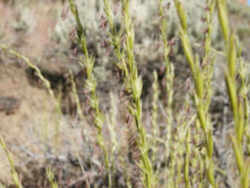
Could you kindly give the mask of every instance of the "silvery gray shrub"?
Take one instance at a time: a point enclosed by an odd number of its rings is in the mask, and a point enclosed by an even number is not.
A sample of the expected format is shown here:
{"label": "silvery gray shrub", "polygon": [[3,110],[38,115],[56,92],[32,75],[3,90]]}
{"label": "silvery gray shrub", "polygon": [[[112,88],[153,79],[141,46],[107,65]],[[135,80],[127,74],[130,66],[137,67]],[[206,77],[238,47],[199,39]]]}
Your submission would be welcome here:
{"label": "silvery gray shrub", "polygon": [[[161,57],[163,48],[159,48],[159,44],[161,44],[160,33],[159,1],[155,0],[134,0],[130,2],[130,12],[133,19],[135,34],[135,48],[136,60],[138,64],[140,73],[142,74],[144,82],[144,90],[151,86],[153,78],[151,73],[156,69],[160,69],[163,64]],[[95,69],[96,75],[99,81],[106,81],[110,74],[106,71],[98,71],[110,65],[109,61],[117,61],[109,53],[107,56],[107,49],[104,49],[101,45],[102,41],[110,39],[107,34],[108,30],[99,27],[105,15],[103,8],[103,0],[76,0],[81,20],[82,23],[86,30],[88,43],[93,43],[96,47],[96,51],[98,58],[96,58],[97,65]],[[189,30],[189,36],[191,40],[192,46],[197,53],[201,53],[202,41],[204,39],[205,33],[207,27],[204,18],[206,15],[206,1],[194,0],[181,0],[187,15],[188,26]],[[185,79],[188,68],[178,35],[179,31],[179,20],[177,16],[173,0],[163,1],[168,25],[167,33],[170,40],[176,41],[172,51],[173,51],[172,60],[175,64],[177,76],[184,77]],[[73,16],[70,12],[65,19],[60,18],[60,20],[55,29],[54,36],[61,44],[67,44],[69,40],[69,34],[75,26],[75,21]],[[121,20],[121,3],[117,3],[117,1],[113,1],[114,20],[117,25],[122,25]],[[220,44],[217,39],[219,38],[219,27],[216,13],[213,20],[213,26],[212,41],[215,41],[215,46],[219,46]]]}
{"label": "silvery gray shrub", "polygon": [[[158,12],[159,8],[159,1],[155,0],[134,0],[130,2],[131,6],[131,15],[132,15],[136,33],[147,36],[146,30],[150,30],[154,31],[155,24],[159,21],[159,16]],[[82,23],[90,33],[100,33],[104,31],[99,28],[101,16],[104,15],[103,6],[102,0],[94,0],[90,1],[86,0],[76,0]],[[190,1],[181,0],[187,14],[187,18],[189,25],[189,30],[192,35],[198,35],[194,37],[201,35],[205,31],[206,27],[202,19],[205,15],[206,2],[198,0],[188,0]],[[175,8],[172,0],[164,1],[165,7],[169,6],[169,10],[167,7],[165,10],[168,20],[168,34],[175,37],[178,33],[178,20]],[[68,35],[75,23],[73,16],[70,14],[68,14],[66,19],[61,19],[57,25],[55,31],[55,35],[63,42],[68,41]],[[121,7],[120,3],[114,3],[113,10],[116,11],[115,19],[118,23],[121,18]],[[217,38],[218,24],[215,18],[213,26],[214,26],[213,39]]]}

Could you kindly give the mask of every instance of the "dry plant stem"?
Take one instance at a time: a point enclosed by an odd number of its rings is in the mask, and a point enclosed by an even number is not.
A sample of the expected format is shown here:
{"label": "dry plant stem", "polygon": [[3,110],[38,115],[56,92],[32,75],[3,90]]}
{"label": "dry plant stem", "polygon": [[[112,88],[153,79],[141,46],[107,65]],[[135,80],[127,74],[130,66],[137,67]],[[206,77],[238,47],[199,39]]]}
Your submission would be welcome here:
{"label": "dry plant stem", "polygon": [[211,53],[213,49],[211,45],[212,35],[211,37],[213,26],[213,19],[212,19],[214,12],[215,5],[215,1],[213,0],[207,0],[207,2],[208,10],[206,15],[207,31],[205,34],[205,54],[203,60],[203,67],[204,81],[205,79],[204,86],[205,84],[204,88],[208,88],[204,91],[206,92],[205,97],[205,111],[209,117],[209,112],[208,114],[210,103],[211,105],[211,100],[213,92],[211,83],[214,71],[214,64],[215,58]]}
{"label": "dry plant stem", "polygon": [[[99,104],[99,100],[97,96],[96,91],[97,84],[93,73],[94,63],[94,59],[92,58],[87,58],[84,62],[84,63],[86,67],[87,74],[86,87],[90,92],[91,94],[90,100],[90,104],[92,108],[94,111],[94,124],[97,130],[97,142],[100,147],[103,151],[104,153],[105,167],[108,172],[110,169],[108,152],[105,145],[102,133],[102,129],[104,121],[104,117],[100,109]],[[111,186],[111,181],[109,181],[109,186]]]}
{"label": "dry plant stem", "polygon": [[153,87],[153,93],[152,110],[152,130],[153,128],[152,137],[152,161],[155,161],[155,157],[157,153],[156,152],[157,146],[157,142],[156,138],[160,137],[159,136],[159,128],[157,124],[158,120],[158,111],[159,93],[158,76],[156,71],[154,71],[153,74],[154,78]]}
{"label": "dry plant stem", "polygon": [[[120,69],[123,74],[125,79],[128,78],[128,72],[126,63],[124,57],[124,51],[123,53],[121,49],[122,41],[122,29],[121,31],[117,31],[115,27],[113,11],[112,12],[111,0],[103,0],[104,6],[104,10],[108,24],[110,43],[112,46],[116,57],[118,61],[115,65]],[[116,110],[114,98],[112,92],[111,94],[111,114],[109,130],[110,130],[111,138],[113,145],[112,149],[112,153],[117,152],[118,152],[118,145],[114,128],[115,120],[116,113],[115,112]],[[122,161],[124,161],[123,156],[122,156],[118,158]]]}
{"label": "dry plant stem", "polygon": [[[161,39],[163,43],[164,50],[163,53],[165,68],[166,72],[165,75],[166,85],[165,83],[167,96],[166,98],[167,104],[165,109],[167,114],[166,120],[166,124],[167,132],[165,145],[166,147],[166,158],[171,158],[169,159],[173,162],[170,164],[170,167],[167,172],[168,176],[168,178],[174,179],[175,169],[175,165],[180,166],[180,162],[176,164],[175,163],[175,158],[177,154],[175,151],[170,153],[171,149],[173,136],[172,137],[172,132],[173,122],[174,116],[172,111],[173,107],[173,100],[174,86],[173,88],[174,80],[174,67],[172,63],[170,62],[169,58],[170,48],[168,43],[167,34],[167,21],[168,21],[164,14],[163,1],[161,0],[159,2],[159,13],[161,21],[160,24],[161,35]],[[173,187],[174,183],[169,181],[168,187]],[[180,180],[180,175],[179,178]]]}
{"label": "dry plant stem", "polygon": [[123,19],[125,28],[125,37],[126,37],[125,41],[126,59],[128,70],[128,86],[129,86],[128,90],[131,91],[132,97],[129,109],[134,118],[138,134],[137,144],[140,151],[140,168],[142,169],[143,181],[144,186],[148,188],[153,188],[155,185],[155,179],[151,161],[150,160],[148,155],[149,147],[145,128],[143,127],[142,120],[142,106],[141,102],[142,86],[142,80],[138,75],[136,63],[134,57],[134,33],[132,21],[129,12],[129,0],[122,0],[123,15]]}
{"label": "dry plant stem", "polygon": [[126,63],[124,60],[124,54],[121,49],[122,39],[122,29],[121,31],[117,31],[116,27],[115,29],[114,18],[113,20],[114,15],[113,14],[110,0],[103,0],[104,4],[104,10],[106,17],[108,21],[109,29],[109,36],[111,40],[111,42],[110,42],[113,47],[115,54],[117,58],[118,62],[116,65],[123,73],[125,78],[127,78],[128,74]]}
{"label": "dry plant stem", "polygon": [[[234,34],[231,32],[228,21],[227,9],[225,0],[216,0],[218,15],[225,43],[225,52],[227,59],[228,63],[227,69],[225,73],[225,77],[230,101],[233,114],[235,129],[235,136],[231,134],[232,143],[236,161],[240,176],[240,182],[242,188],[247,188],[249,185],[249,165],[244,165],[245,163],[244,155],[243,150],[243,140],[247,133],[246,129],[248,121],[248,107],[247,92],[247,88],[245,82],[245,78],[243,75],[242,70],[238,71],[236,66],[237,64],[237,53],[238,49],[236,45],[235,38]],[[241,89],[239,92],[237,84],[236,77],[238,73],[241,77],[242,81],[241,85]]]}
{"label": "dry plant stem", "polygon": [[190,148],[190,130],[189,128],[186,134],[186,141],[185,139],[186,145],[186,154],[185,159],[184,174],[185,186],[186,188],[190,188],[190,182],[189,173],[190,165],[189,167],[190,159],[190,151],[191,153]]}
{"label": "dry plant stem", "polygon": [[51,169],[52,168],[47,168],[46,170],[46,174],[51,186],[51,188],[58,188],[58,185],[55,181],[55,176]]}
{"label": "dry plant stem", "polygon": [[[68,0],[70,7],[70,9],[72,13],[74,16],[76,23],[77,35],[79,44],[81,44],[82,36],[84,36],[85,35],[83,25],[82,27],[81,21],[80,19],[78,10],[76,5],[74,1],[75,0]],[[88,52],[86,46],[81,46],[84,52],[84,55],[85,53],[87,57],[88,56]]]}
{"label": "dry plant stem", "polygon": [[[206,179],[206,175],[205,177],[206,171],[205,166],[206,168],[206,162],[204,156],[205,151],[206,153],[206,148],[202,147],[204,146],[199,147],[199,146],[194,148],[196,156],[197,157],[194,157],[199,166],[197,173],[199,174],[197,178],[197,181],[201,187],[207,182]],[[202,144],[203,142],[204,144],[204,140],[202,132],[203,130],[201,128],[200,124],[198,120],[197,119],[195,124],[196,126],[196,132],[194,133],[193,140],[194,140],[193,142]]]}
{"label": "dry plant stem", "polygon": [[75,82],[73,77],[73,73],[70,71],[70,80],[71,82],[73,95],[76,103],[77,109],[77,113],[79,117],[79,118],[83,120],[84,118],[81,106],[79,97],[77,93],[77,90]]}
{"label": "dry plant stem", "polygon": [[204,133],[206,140],[207,170],[207,177],[209,182],[213,187],[217,187],[216,184],[214,176],[214,163],[212,158],[213,156],[213,144],[212,131],[209,122],[209,115],[207,109],[209,105],[210,104],[206,104],[206,99],[205,97],[207,92],[209,93],[210,92],[206,90],[212,89],[210,88],[205,88],[205,83],[203,72],[199,64],[199,59],[194,57],[188,36],[187,31],[187,26],[186,15],[182,5],[179,0],[175,0],[175,5],[180,22],[181,27],[180,28],[180,36],[184,50],[185,55],[189,64],[194,82],[195,86],[195,101],[198,118]]}
{"label": "dry plant stem", "polygon": [[170,48],[168,44],[166,30],[167,32],[167,20],[164,16],[164,12],[162,4],[162,0],[160,0],[160,6],[159,11],[160,9],[161,24],[161,28],[160,26],[161,32],[161,38],[163,42],[164,50],[164,58],[166,73],[165,72],[166,82],[166,86],[167,100],[167,104],[166,109],[167,115],[166,120],[168,132],[167,140],[168,141],[170,146],[171,136],[171,130],[173,123],[173,114],[172,110],[173,106],[173,98],[174,86],[173,88],[174,80],[174,67],[172,63],[170,62],[169,57]]}
{"label": "dry plant stem", "polygon": [[42,81],[47,89],[48,89],[49,93],[53,99],[55,99],[56,102],[56,98],[52,89],[51,90],[51,85],[49,81],[43,76],[40,70],[36,65],[32,64],[30,60],[25,56],[24,56],[16,51],[12,49],[11,49],[4,45],[0,45],[0,48],[5,51],[6,51],[10,54],[13,55],[18,58],[23,60],[25,64],[27,64],[30,68],[34,69],[37,75]]}
{"label": "dry plant stem", "polygon": [[102,129],[104,121],[104,116],[101,111],[99,105],[99,100],[97,96],[96,91],[97,83],[93,73],[95,59],[93,57],[89,56],[87,45],[86,38],[82,24],[81,24],[78,12],[76,5],[73,0],[69,0],[71,11],[76,21],[77,25],[77,32],[78,40],[84,54],[85,58],[82,62],[86,69],[87,78],[86,83],[86,87],[90,93],[90,105],[94,111],[94,124],[97,130],[97,143],[102,150],[104,154],[104,159],[105,167],[108,172],[108,174],[109,182],[108,180],[109,187],[112,187],[111,171],[109,161],[109,156],[108,151],[105,145],[104,140],[102,133]]}
{"label": "dry plant stem", "polygon": [[[177,125],[181,125],[176,130],[176,134],[173,138],[173,142],[176,144],[172,144],[171,149],[174,151],[171,151],[171,157],[172,163],[173,163],[171,167],[172,171],[171,178],[176,178],[175,185],[175,187],[179,187],[179,184],[182,179],[182,182],[184,177],[185,187],[189,187],[193,185],[191,185],[191,179],[194,179],[196,177],[192,177],[190,180],[189,173],[190,169],[191,171],[191,165],[194,159],[193,156],[191,159],[191,146],[190,142],[191,138],[190,131],[191,133],[191,126],[194,122],[196,118],[196,115],[191,115],[191,117],[187,119],[185,119],[186,115],[185,115],[181,113],[177,115]],[[178,175],[179,176],[175,177],[175,164],[174,162],[178,156],[186,156],[184,157],[186,158],[177,160],[176,165],[179,170],[177,172]],[[190,107],[190,105],[187,99],[186,100],[184,106],[184,110],[183,108],[184,114]],[[184,169],[184,173],[180,174],[180,170]],[[182,116],[185,116],[184,119]]]}
{"label": "dry plant stem", "polygon": [[[239,60],[239,75],[242,81],[242,83],[239,89],[239,95],[241,96],[241,100],[242,100],[244,105],[243,108],[245,113],[243,119],[244,117],[243,131],[245,134],[246,142],[248,141],[249,135],[249,113],[246,112],[249,112],[249,103],[247,95],[248,93],[249,84],[246,83],[248,82],[247,75],[247,65],[244,61],[242,57],[240,57]],[[240,53],[238,54],[241,54],[241,50]],[[247,148],[246,149],[247,151]]]}
{"label": "dry plant stem", "polygon": [[[124,56],[124,52],[121,50],[122,40],[122,29],[121,31],[117,31],[116,27],[115,29],[114,17],[110,0],[103,0],[104,6],[104,11],[108,22],[110,43],[112,46],[116,57],[118,61],[116,64],[116,65],[121,71],[123,73],[124,77],[126,79],[128,78],[128,72],[127,67]],[[116,138],[115,139],[116,136],[114,128],[115,120],[116,113],[115,112],[116,110],[114,98],[112,92],[111,95],[111,116],[109,129],[110,131],[112,143],[113,143],[112,152],[113,154],[117,149],[118,151],[118,144]],[[123,160],[121,156],[119,160]],[[127,81],[125,80],[125,81],[125,85]]]}
{"label": "dry plant stem", "polygon": [[[152,144],[151,149],[152,147],[152,155],[151,160],[153,164],[157,164],[158,163],[157,158],[157,154],[158,156],[157,150],[159,146],[157,140],[157,138],[160,138],[160,132],[158,124],[158,114],[159,108],[158,110],[159,96],[159,91],[158,76],[156,71],[154,71],[153,74],[154,78],[153,87],[153,93],[152,110],[152,139],[151,139]],[[155,175],[161,173],[159,172],[160,168],[159,170],[158,168],[154,171]],[[157,186],[159,185],[154,185]]]}
{"label": "dry plant stem", "polygon": [[115,153],[119,152],[120,148],[119,149],[118,139],[115,137],[117,136],[116,134],[115,127],[117,123],[116,116],[117,118],[117,99],[113,93],[110,93],[110,97],[111,105],[110,113],[106,116],[109,116],[105,119],[107,119],[108,127],[110,135],[110,139],[112,144],[111,149],[110,161],[111,165],[111,170],[113,170],[114,162],[115,162],[113,157],[115,154]]}
{"label": "dry plant stem", "polygon": [[0,139],[0,144],[6,155],[10,165],[11,169],[11,175],[14,182],[17,188],[22,188],[22,186],[21,181],[20,181],[17,173],[15,167],[14,161],[11,154],[6,145],[3,138],[1,136]]}
{"label": "dry plant stem", "polygon": [[[115,27],[113,11],[112,12],[111,0],[103,0],[104,6],[104,11],[108,22],[110,43],[112,46],[116,57],[118,61],[115,65],[120,69],[124,76],[124,79],[128,78],[128,72],[127,67],[124,56],[124,52],[121,50],[122,40],[122,29],[121,31],[117,31]],[[115,129],[114,131],[115,119],[116,113],[115,112],[116,110],[114,98],[112,92],[111,95],[111,113],[110,124],[109,128],[111,136],[112,144],[112,154],[115,152],[119,152],[118,144],[116,138]],[[118,158],[122,161],[124,160],[123,156],[122,156]],[[129,188],[130,187],[129,183],[129,179],[127,179],[128,183],[127,183]],[[121,163],[125,166],[124,162]],[[124,80],[126,84],[127,80]],[[112,158],[112,157],[113,156],[109,157]]]}

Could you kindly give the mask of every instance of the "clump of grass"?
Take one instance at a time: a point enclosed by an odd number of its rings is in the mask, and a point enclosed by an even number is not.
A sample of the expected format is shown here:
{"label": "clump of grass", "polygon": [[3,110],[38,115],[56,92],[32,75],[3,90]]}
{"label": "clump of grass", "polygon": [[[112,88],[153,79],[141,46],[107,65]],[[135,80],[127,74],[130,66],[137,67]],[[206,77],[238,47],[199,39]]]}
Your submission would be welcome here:
{"label": "clump of grass", "polygon": [[[229,26],[228,19],[226,1],[224,0],[216,0],[216,2],[218,13],[218,19],[219,19],[225,43],[225,53],[228,61],[227,65],[227,69],[225,73],[225,78],[226,82],[233,115],[235,131],[234,134],[236,135],[231,135],[231,138],[234,152],[237,166],[239,171],[240,177],[240,183],[242,188],[247,188],[249,184],[249,164],[243,165],[245,164],[244,149],[244,139],[247,135],[248,119],[248,105],[247,91],[246,78],[244,73],[244,69],[242,69],[243,63],[241,60],[240,64],[241,68],[237,69],[239,59],[237,52],[239,50],[236,44],[236,41],[234,33],[231,30]],[[236,75],[239,74],[241,79],[241,84],[237,84]]]}
{"label": "clump of grass", "polygon": [[109,174],[109,187],[113,186],[112,185],[111,173],[110,170],[111,170],[109,158],[109,154],[107,149],[105,143],[102,133],[102,130],[104,122],[104,116],[101,111],[99,105],[99,100],[96,91],[97,86],[97,82],[93,72],[94,64],[94,58],[89,55],[87,47],[86,38],[83,27],[80,20],[77,7],[74,2],[73,0],[69,0],[71,11],[75,18],[77,25],[77,33],[78,41],[81,47],[84,54],[85,58],[82,62],[86,69],[87,80],[86,81],[86,87],[87,89],[90,93],[90,105],[94,111],[94,124],[97,130],[97,143],[100,147],[102,150],[104,154],[104,161],[105,167]]}
{"label": "clump of grass", "polygon": [[[160,32],[159,36],[163,55],[163,73],[155,70],[151,72],[153,76],[151,109],[150,113],[150,131],[146,130],[147,120],[143,120],[144,115],[142,94],[144,84],[137,60],[136,43],[136,34],[134,24],[130,10],[132,1],[122,0],[121,28],[117,29],[115,22],[111,0],[103,0],[103,9],[108,27],[108,35],[116,60],[115,64],[122,73],[122,77],[128,99],[128,109],[133,120],[125,125],[132,125],[135,131],[128,132],[134,142],[127,147],[129,151],[139,155],[131,160],[126,158],[121,145],[122,139],[117,139],[116,127],[118,115],[117,110],[118,103],[115,99],[112,92],[110,96],[111,106],[109,113],[105,113],[100,106],[100,100],[97,94],[98,82],[94,70],[96,60],[88,49],[86,29],[79,15],[78,8],[73,0],[68,0],[76,25],[77,42],[84,56],[80,62],[85,71],[86,79],[82,85],[88,91],[89,101],[92,112],[92,123],[96,132],[95,140],[101,151],[102,164],[98,166],[105,167],[105,182],[110,188],[116,186],[114,181],[118,178],[114,176],[117,158],[125,170],[119,176],[125,177],[125,183],[127,187],[139,187],[141,182],[146,188],[165,187],[221,187],[216,174],[228,174],[217,167],[217,157],[214,151],[214,144],[215,140],[211,120],[212,115],[209,111],[214,89],[212,84],[215,59],[215,54],[222,54],[213,48],[214,17],[215,8],[217,11],[226,48],[224,55],[227,59],[227,69],[225,73],[225,78],[232,109],[234,122],[234,132],[231,136],[232,144],[239,175],[241,187],[245,188],[249,186],[249,167],[244,152],[249,152],[250,141],[248,120],[249,116],[248,99],[247,95],[248,89],[246,69],[244,61],[240,56],[241,51],[236,42],[236,38],[229,26],[226,4],[226,0],[207,0],[204,15],[206,31],[196,36],[202,39],[201,52],[198,56],[193,49],[192,36],[189,32],[188,17],[183,6],[185,1],[175,0],[174,2],[180,25],[179,34],[184,54],[191,72],[193,84],[188,84],[188,79],[184,84],[185,98],[181,105],[180,109],[174,109],[175,98],[174,93],[177,76],[175,72],[177,66],[170,54],[173,46],[169,42],[168,33],[172,26],[170,18],[166,14],[166,8],[163,0],[158,1],[160,21]],[[58,100],[52,90],[49,81],[44,78],[38,67],[34,65],[25,57],[18,53],[3,46],[1,48],[6,50],[11,54],[24,60],[28,66],[34,69],[47,88],[52,98],[56,101]],[[74,98],[77,105],[77,115],[82,120],[89,117],[84,116],[73,75],[70,71],[70,79]],[[2,146],[8,158],[12,171],[13,181],[18,187],[22,187],[15,170],[14,163],[3,141],[0,140]],[[46,175],[52,187],[59,187],[52,169],[48,167]],[[134,184],[132,174],[130,170],[131,164],[136,169],[140,168],[140,173],[137,178],[141,178],[139,184]],[[107,122],[111,145],[109,145],[104,134],[105,122]],[[161,96],[161,88],[163,82],[166,96]],[[85,164],[80,164],[81,170],[85,174]],[[164,79],[161,84],[159,78],[163,74]],[[88,187],[93,186],[86,180]],[[79,153],[77,161],[81,162]],[[163,111],[163,116],[158,112]]]}
{"label": "clump of grass", "polygon": [[123,0],[122,3],[123,15],[123,19],[125,30],[125,55],[124,60],[126,64],[128,72],[127,76],[128,86],[127,90],[131,92],[131,100],[129,110],[132,115],[134,119],[138,135],[137,143],[140,153],[140,163],[139,165],[142,171],[143,180],[142,181],[145,187],[151,188],[155,186],[155,178],[152,163],[149,157],[149,143],[147,138],[147,134],[142,122],[142,106],[141,101],[142,87],[143,87],[141,78],[139,77],[136,65],[134,54],[134,34],[133,23],[129,11],[129,0]]}
{"label": "clump of grass", "polygon": [[[198,56],[195,57],[193,53],[191,44],[188,36],[187,29],[188,27],[187,22],[187,18],[184,10],[179,0],[175,0],[175,4],[176,8],[180,21],[180,36],[184,50],[184,53],[186,57],[190,67],[195,86],[195,101],[198,119],[203,131],[205,136],[206,148],[207,153],[206,154],[206,158],[207,176],[210,183],[213,187],[217,187],[215,180],[214,173],[213,151],[213,147],[212,128],[210,123],[209,114],[208,112],[211,99],[211,89],[212,91],[211,85],[206,85],[206,82],[211,84],[211,71],[206,75],[207,79],[204,75],[205,71],[210,69],[203,69],[199,64],[199,60]],[[206,55],[209,55],[211,36],[211,28],[212,24],[208,17],[212,16],[214,4],[212,0],[209,5],[210,13],[207,17],[209,24],[208,28],[208,33],[206,39]]]}
{"label": "clump of grass", "polygon": [[117,61],[116,66],[123,72],[125,79],[128,75],[128,71],[126,65],[126,64],[124,61],[124,54],[121,48],[122,44],[122,28],[120,31],[118,30],[117,29],[114,22],[114,17],[110,0],[103,0],[104,4],[104,10],[108,24],[109,30],[110,43],[111,43],[113,48],[118,62]]}

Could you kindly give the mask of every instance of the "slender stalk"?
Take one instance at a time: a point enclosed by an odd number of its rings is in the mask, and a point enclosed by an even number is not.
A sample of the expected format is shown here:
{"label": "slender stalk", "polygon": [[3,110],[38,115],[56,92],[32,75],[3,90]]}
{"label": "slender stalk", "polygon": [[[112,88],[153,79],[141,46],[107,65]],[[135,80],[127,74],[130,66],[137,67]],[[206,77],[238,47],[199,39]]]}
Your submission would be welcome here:
{"label": "slender stalk", "polygon": [[[216,0],[218,16],[223,34],[224,39],[225,43],[225,53],[228,61],[227,65],[227,69],[225,73],[225,78],[227,86],[228,93],[231,104],[233,115],[235,130],[235,136],[231,135],[232,144],[235,156],[237,166],[239,171],[240,177],[241,188],[247,188],[249,183],[249,165],[244,165],[245,163],[244,155],[243,150],[243,140],[247,133],[246,129],[248,120],[248,104],[247,95],[246,78],[243,73],[243,69],[237,70],[237,60],[238,62],[237,51],[239,50],[236,44],[235,35],[231,30],[229,26],[228,16],[226,2],[225,0]],[[240,87],[240,90],[238,90],[238,84],[236,78],[236,74],[239,74],[242,80]],[[242,66],[242,63],[239,65]]]}
{"label": "slender stalk", "polygon": [[79,117],[79,118],[83,120],[84,118],[80,102],[79,96],[78,96],[76,84],[73,77],[73,73],[71,72],[70,72],[70,80],[71,82],[73,95],[76,103],[77,110],[77,114]]}
{"label": "slender stalk", "polygon": [[[209,118],[208,108],[209,104],[206,100],[206,94],[211,92],[211,87],[205,87],[206,85],[205,79],[203,73],[203,71],[199,64],[199,58],[194,56],[189,38],[187,32],[187,21],[185,12],[180,1],[178,0],[174,0],[175,5],[176,9],[180,22],[180,36],[184,50],[184,53],[187,59],[191,71],[195,86],[195,101],[196,107],[199,123],[200,123],[204,133],[206,142],[206,147],[207,161],[206,159],[207,167],[207,177],[210,184],[215,188],[217,187],[214,176],[214,172],[213,151],[213,143],[212,132],[210,123]],[[210,50],[209,49],[209,44],[207,41],[207,46],[206,51]],[[208,41],[211,39],[209,38],[206,40]],[[211,7],[210,9],[211,13],[212,11]]]}
{"label": "slender stalk", "polygon": [[3,138],[1,136],[0,138],[0,145],[4,151],[6,155],[9,162],[11,168],[11,172],[12,178],[17,188],[21,188],[23,187],[16,171],[14,161],[11,153],[8,149],[5,143]]}
{"label": "slender stalk", "polygon": [[134,118],[138,134],[137,144],[140,151],[140,166],[142,170],[143,178],[143,183],[145,187],[149,188],[153,188],[155,185],[155,179],[151,161],[150,160],[148,154],[149,148],[148,139],[147,141],[146,131],[142,123],[142,106],[141,102],[142,86],[142,81],[138,74],[136,63],[134,57],[134,33],[132,20],[129,13],[129,0],[122,0],[123,10],[123,20],[125,28],[125,34],[126,38],[125,41],[126,57],[125,62],[127,62],[128,78],[128,89],[132,95],[132,99],[130,105],[130,109],[129,107],[130,112]]}
{"label": "slender stalk", "polygon": [[175,163],[175,157],[177,157],[177,151],[170,152],[171,150],[171,146],[177,148],[177,147],[173,145],[173,141],[174,135],[172,135],[172,131],[174,118],[173,109],[173,104],[174,82],[174,67],[172,63],[171,63],[169,59],[170,47],[168,43],[167,32],[167,23],[168,21],[164,14],[163,0],[160,0],[159,5],[159,13],[161,21],[160,23],[161,37],[164,49],[163,54],[166,73],[165,71],[165,77],[166,83],[165,81],[166,91],[167,97],[166,98],[167,104],[165,109],[167,114],[166,115],[166,125],[167,129],[166,142],[165,144],[166,148],[166,158],[169,158],[172,162],[169,168],[166,172],[169,179],[173,179],[168,181],[168,186],[171,187],[173,186],[173,182],[175,174],[175,165],[179,165]]}
{"label": "slender stalk", "polygon": [[157,122],[158,124],[158,109],[159,95],[159,91],[158,78],[157,78],[158,76],[155,70],[153,73],[154,78],[153,89],[153,93],[152,110],[152,130],[153,128],[152,137],[153,137],[152,141],[153,145],[152,150],[153,152],[152,157],[152,161],[155,161],[156,158],[154,157],[158,154],[156,152],[157,150],[157,142],[156,138],[160,137],[159,136],[159,128]]}
{"label": "slender stalk", "polygon": [[55,180],[55,176],[51,168],[47,168],[46,170],[46,174],[51,186],[51,188],[58,188],[58,185]]}
{"label": "slender stalk", "polygon": [[104,161],[105,167],[108,172],[108,184],[110,188],[112,187],[111,166],[110,168],[109,159],[109,154],[104,142],[104,137],[103,139],[102,131],[104,120],[104,116],[101,111],[99,105],[99,100],[96,91],[97,86],[97,82],[93,72],[94,66],[95,61],[94,58],[89,55],[87,46],[86,35],[84,31],[84,28],[81,23],[77,7],[73,0],[69,0],[71,11],[76,21],[77,27],[77,31],[78,41],[81,47],[84,54],[85,58],[83,62],[84,67],[85,65],[87,78],[86,83],[86,87],[90,93],[90,105],[94,111],[94,126],[96,127],[97,131],[97,143],[102,150],[104,154]]}
{"label": "slender stalk", "polygon": [[109,29],[109,36],[111,40],[111,42],[110,42],[113,47],[116,57],[119,63],[116,64],[121,71],[123,72],[125,79],[128,77],[128,73],[126,61],[125,63],[124,58],[124,53],[121,48],[122,40],[122,29],[121,31],[117,31],[114,21],[114,16],[113,14],[110,0],[103,0],[104,4],[104,10],[106,17],[108,21]]}

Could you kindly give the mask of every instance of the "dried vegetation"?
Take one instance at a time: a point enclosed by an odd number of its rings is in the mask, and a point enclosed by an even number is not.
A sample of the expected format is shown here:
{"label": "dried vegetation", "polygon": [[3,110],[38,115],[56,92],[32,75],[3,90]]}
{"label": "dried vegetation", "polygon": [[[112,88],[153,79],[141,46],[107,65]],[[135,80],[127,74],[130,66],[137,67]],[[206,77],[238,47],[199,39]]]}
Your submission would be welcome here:
{"label": "dried vegetation", "polygon": [[0,27],[0,142],[1,146],[0,181],[3,187],[107,187],[120,188],[131,187],[135,188],[186,187],[236,187],[249,188],[250,151],[250,131],[248,120],[249,60],[249,25],[250,21],[249,8],[244,7],[233,1],[217,0],[202,1],[198,0],[145,1],[135,0],[96,0],[40,1],[24,0],[20,2],[16,0],[0,1],[0,17],[6,16],[11,21],[1,20]]}

